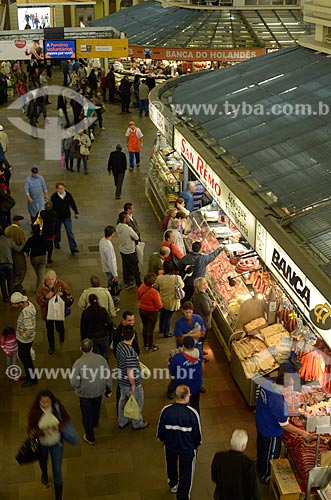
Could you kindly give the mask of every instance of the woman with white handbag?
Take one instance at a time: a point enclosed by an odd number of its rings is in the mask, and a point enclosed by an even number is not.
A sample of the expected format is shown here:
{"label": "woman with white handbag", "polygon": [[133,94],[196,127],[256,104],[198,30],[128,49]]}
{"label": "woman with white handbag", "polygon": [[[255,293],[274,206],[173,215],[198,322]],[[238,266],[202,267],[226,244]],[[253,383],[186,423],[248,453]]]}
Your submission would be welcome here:
{"label": "woman with white handbag", "polygon": [[64,343],[64,332],[65,304],[64,299],[71,298],[71,291],[68,285],[63,280],[58,280],[55,271],[49,270],[46,274],[44,279],[36,293],[36,302],[40,305],[42,318],[46,322],[47,336],[49,344],[49,348],[48,352],[51,356],[55,351],[55,343],[54,328],[58,331],[60,339],[60,343]]}

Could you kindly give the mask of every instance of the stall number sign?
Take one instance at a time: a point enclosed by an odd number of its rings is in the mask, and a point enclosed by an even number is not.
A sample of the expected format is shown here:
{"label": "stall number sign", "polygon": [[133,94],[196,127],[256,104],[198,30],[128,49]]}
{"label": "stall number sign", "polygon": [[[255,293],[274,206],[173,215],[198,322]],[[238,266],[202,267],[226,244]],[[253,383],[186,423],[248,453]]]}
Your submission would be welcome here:
{"label": "stall number sign", "polygon": [[173,131],[174,127],[164,116],[153,102],[149,100],[149,116],[151,120],[158,129],[171,145],[173,144]]}
{"label": "stall number sign", "polygon": [[331,307],[328,302],[294,262],[284,251],[259,222],[257,222],[255,248],[268,267],[273,273],[295,303],[306,317],[316,328],[330,347],[331,344]]}
{"label": "stall number sign", "polygon": [[227,215],[250,244],[254,246],[255,240],[255,230],[256,220],[254,216],[238,198],[216,174],[213,170],[180,133],[176,128],[174,134],[174,147],[189,166],[201,183],[209,192],[217,203],[223,208]]}

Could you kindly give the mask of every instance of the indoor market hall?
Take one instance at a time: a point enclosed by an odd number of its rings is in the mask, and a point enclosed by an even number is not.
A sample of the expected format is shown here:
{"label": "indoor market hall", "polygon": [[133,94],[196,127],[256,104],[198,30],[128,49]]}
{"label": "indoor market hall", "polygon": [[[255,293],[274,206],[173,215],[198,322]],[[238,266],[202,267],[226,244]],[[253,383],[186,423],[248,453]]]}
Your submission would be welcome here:
{"label": "indoor market hall", "polygon": [[[88,176],[76,171],[76,160],[73,172],[60,167],[60,159],[45,159],[53,146],[49,130],[41,117],[38,125],[41,138],[33,138],[14,126],[13,117],[23,118],[20,110],[11,110],[2,105],[0,109],[1,123],[9,138],[7,158],[13,168],[10,183],[11,194],[16,202],[11,214],[25,217],[21,226],[28,238],[31,230],[30,220],[24,186],[32,168],[36,167],[45,180],[50,198],[55,191],[56,183],[62,182],[75,199],[80,218],[72,218],[73,232],[80,252],[71,254],[63,227],[61,249],[54,249],[52,263],[47,266],[69,285],[75,300],[71,314],[65,321],[65,340],[61,345],[57,336],[54,355],[49,355],[46,331],[35,296],[36,284],[35,273],[29,261],[24,286],[26,294],[37,310],[37,333],[34,343],[36,368],[70,368],[80,356],[80,324],[81,310],[77,304],[82,291],[90,286],[90,275],[100,276],[102,285],[106,287],[106,279],[101,267],[98,245],[106,225],[116,226],[118,216],[126,202],[132,202],[145,246],[144,264],[141,269],[141,278],[146,274],[149,255],[159,250],[163,235],[163,230],[145,194],[145,187],[150,158],[157,131],[148,117],[139,117],[138,111],[131,107],[130,113],[121,113],[120,105],[106,103],[103,118],[104,131],[95,126],[95,139],[88,162]],[[149,427],[136,433],[129,427],[119,430],[116,416],[116,381],[113,394],[109,399],[103,398],[99,428],[96,433],[96,443],[92,447],[82,439],[77,446],[64,445],[63,472],[63,500],[163,500],[172,498],[167,482],[163,446],[156,438],[156,431],[161,408],[173,402],[167,398],[167,380],[149,379],[143,381],[145,400],[143,412],[144,419],[149,421]],[[1,407],[0,412],[0,498],[4,500],[54,499],[53,482],[48,489],[41,482],[38,462],[19,466],[15,460],[15,455],[26,437],[28,413],[39,390],[48,389],[63,403],[81,437],[84,433],[78,399],[68,380],[60,376],[49,380],[43,376],[36,385],[22,388],[20,382],[9,379],[5,374],[5,356],[0,356]],[[215,452],[229,449],[232,431],[238,428],[247,430],[249,437],[247,453],[251,458],[256,459],[256,433],[253,409],[248,406],[230,374],[229,363],[216,336],[211,332],[204,347],[208,354],[209,362],[204,365],[203,383],[207,391],[200,396],[202,443],[199,447],[191,496],[192,500],[205,500],[213,498],[214,486],[211,480],[211,465]],[[125,175],[121,199],[115,199],[114,177],[108,175],[107,167],[109,154],[119,142],[126,153],[126,131],[130,120],[134,120],[144,135],[141,165]],[[141,351],[140,360],[150,368],[167,368],[170,351],[176,347],[174,337],[163,338],[156,326],[154,341],[160,348],[156,351]],[[135,327],[139,334],[139,342],[142,348],[141,325],[135,288],[121,291],[115,323],[120,324],[122,311],[129,310],[134,312],[136,320]],[[7,302],[0,301],[0,325],[16,327],[18,312]],[[57,96],[50,95],[47,109],[50,125],[57,121]],[[118,248],[118,236],[113,239],[122,282],[121,260]],[[262,486],[262,499],[273,498],[267,486]],[[109,366],[116,367],[116,361],[111,353]],[[52,83],[60,76],[55,73]]]}

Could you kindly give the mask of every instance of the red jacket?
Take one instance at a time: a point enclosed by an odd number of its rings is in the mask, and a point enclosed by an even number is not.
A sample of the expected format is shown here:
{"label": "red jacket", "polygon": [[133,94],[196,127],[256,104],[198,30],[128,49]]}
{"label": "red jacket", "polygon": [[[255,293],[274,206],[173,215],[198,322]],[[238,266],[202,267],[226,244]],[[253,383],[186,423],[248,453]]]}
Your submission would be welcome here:
{"label": "red jacket", "polygon": [[159,292],[151,286],[141,284],[137,291],[136,297],[139,301],[139,308],[145,310],[153,311],[157,311],[163,307]]}
{"label": "red jacket", "polygon": [[169,256],[165,257],[164,260],[172,261],[172,255],[174,255],[177,259],[181,260],[184,256],[183,252],[180,250],[178,246],[169,242],[164,240],[161,244],[160,247],[166,247],[170,249],[170,253]]}

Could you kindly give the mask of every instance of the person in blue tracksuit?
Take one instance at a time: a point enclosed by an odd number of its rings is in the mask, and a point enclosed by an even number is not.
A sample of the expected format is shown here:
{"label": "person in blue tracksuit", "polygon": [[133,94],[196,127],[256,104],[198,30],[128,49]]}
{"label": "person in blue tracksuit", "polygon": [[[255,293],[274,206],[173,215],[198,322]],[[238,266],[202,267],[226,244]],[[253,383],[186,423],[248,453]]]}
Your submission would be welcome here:
{"label": "person in blue tracksuit", "polygon": [[196,410],[188,405],[190,397],[190,388],[185,385],[181,385],[176,388],[176,402],[163,408],[160,415],[157,432],[157,438],[165,445],[165,452],[168,481],[171,493],[176,493],[177,500],[189,500],[193,479],[197,449],[201,442],[201,432],[199,415]]}
{"label": "person in blue tracksuit", "polygon": [[283,395],[272,381],[261,378],[254,381],[261,384],[260,390],[256,405],[257,452],[257,471],[262,483],[269,483],[270,479],[270,460],[279,458],[281,448],[282,436],[284,431],[291,432],[301,436],[307,441],[311,441],[311,435],[302,429],[296,427],[289,422],[287,404]]}

